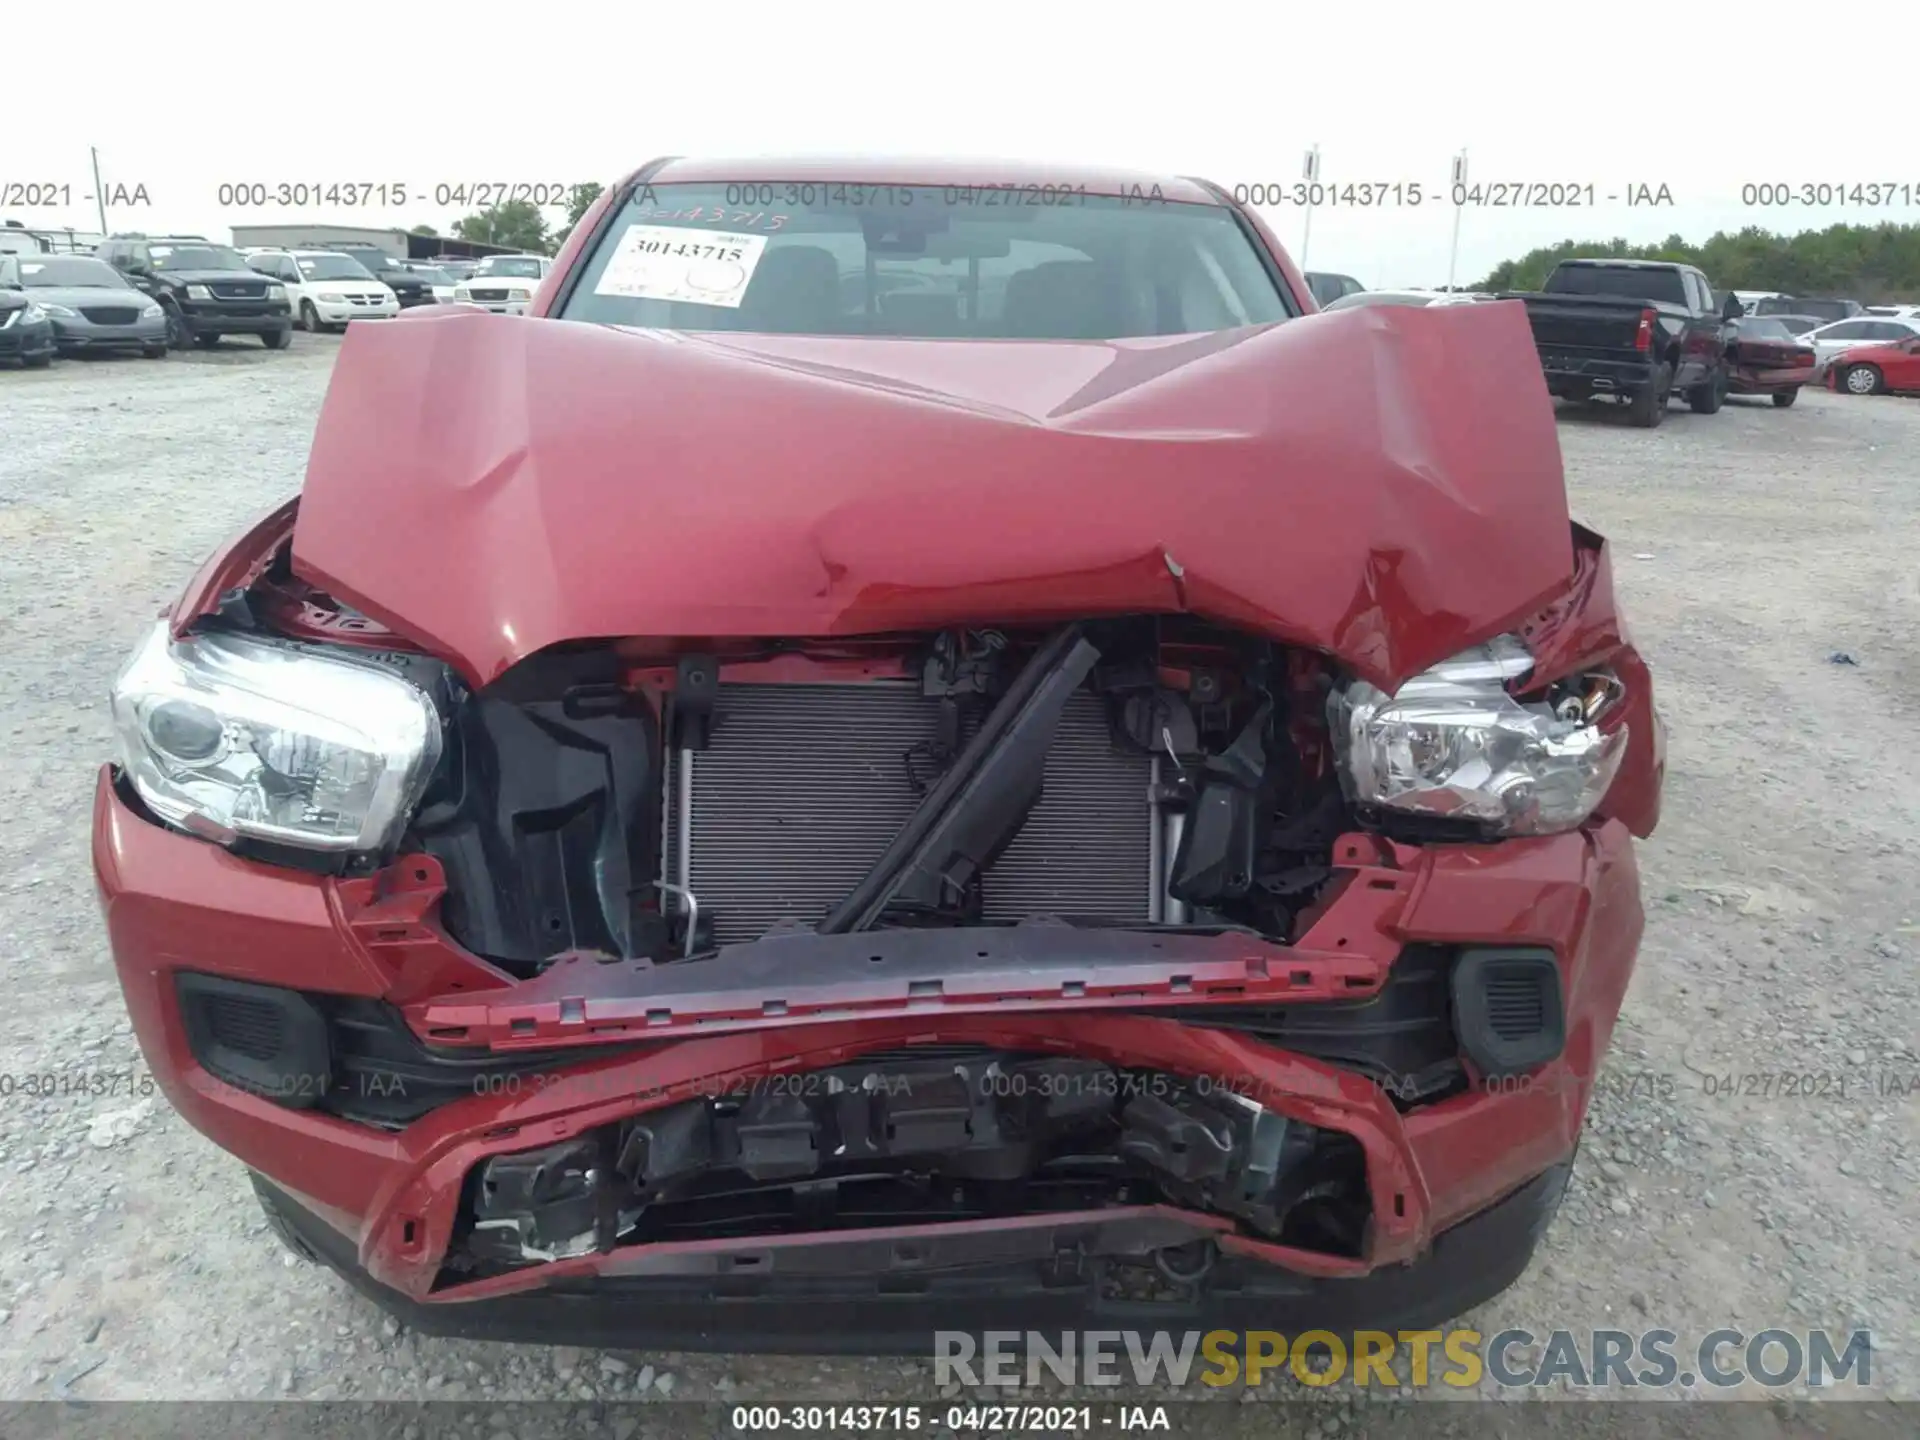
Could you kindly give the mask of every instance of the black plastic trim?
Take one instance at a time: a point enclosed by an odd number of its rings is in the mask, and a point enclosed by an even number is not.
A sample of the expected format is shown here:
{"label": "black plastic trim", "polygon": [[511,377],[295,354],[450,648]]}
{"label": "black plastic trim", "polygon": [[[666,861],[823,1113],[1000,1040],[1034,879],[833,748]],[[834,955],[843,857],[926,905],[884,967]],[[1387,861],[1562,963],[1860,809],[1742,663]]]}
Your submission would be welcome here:
{"label": "black plastic trim", "polygon": [[[201,1067],[218,1080],[291,1109],[311,1109],[321,1102],[332,1082],[331,1055],[327,1022],[320,1010],[306,997],[290,989],[181,970],[175,974],[176,993],[190,1050]],[[224,1026],[218,1013],[222,1005],[251,1007],[255,1013],[271,1016],[277,1028],[277,1042],[272,1056],[251,1055],[236,1046],[230,1023]]]}
{"label": "black plastic trim", "polygon": [[[1560,1055],[1565,1045],[1565,1012],[1560,972],[1554,953],[1547,948],[1471,948],[1460,952],[1451,977],[1454,1022],[1463,1052],[1487,1078],[1501,1078],[1517,1075],[1546,1064]],[[1506,1032],[1494,1013],[1490,988],[1494,983],[1516,983],[1530,987],[1538,999],[1538,1023],[1521,1032]]]}

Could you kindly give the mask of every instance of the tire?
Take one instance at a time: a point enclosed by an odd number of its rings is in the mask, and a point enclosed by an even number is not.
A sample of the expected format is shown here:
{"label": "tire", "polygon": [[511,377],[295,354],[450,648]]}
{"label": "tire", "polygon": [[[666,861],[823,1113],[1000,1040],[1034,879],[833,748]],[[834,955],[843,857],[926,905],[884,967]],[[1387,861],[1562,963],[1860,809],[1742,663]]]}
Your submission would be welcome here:
{"label": "tire", "polygon": [[1656,372],[1651,383],[1634,396],[1629,408],[1629,423],[1638,428],[1657,428],[1664,420],[1671,384],[1672,372],[1670,366],[1663,363]]}
{"label": "tire", "polygon": [[1727,375],[1724,367],[1716,367],[1715,371],[1704,381],[1689,392],[1688,401],[1691,409],[1698,414],[1715,414],[1721,409],[1727,392]]}
{"label": "tire", "polygon": [[165,311],[167,326],[167,343],[170,349],[184,350],[192,343],[193,337],[183,315],[174,307],[168,306]]}
{"label": "tire", "polygon": [[1876,366],[1869,364],[1860,364],[1847,367],[1839,377],[1840,384],[1848,393],[1858,395],[1871,395],[1884,393],[1886,388],[1882,372]]}
{"label": "tire", "polygon": [[302,301],[300,315],[300,327],[308,332],[316,334],[322,333],[324,327],[318,317],[316,309],[311,301]]}
{"label": "tire", "polygon": [[221,337],[218,332],[204,332],[195,334],[193,338],[194,344],[203,349],[210,349],[217,345]]}
{"label": "tire", "polygon": [[1772,404],[1777,408],[1789,408],[1796,402],[1799,387],[1792,388],[1774,393],[1772,397]]}
{"label": "tire", "polygon": [[169,353],[167,345],[161,344],[159,345],[151,345],[143,347],[142,352],[145,359],[165,359]]}
{"label": "tire", "polygon": [[263,332],[260,337],[263,345],[269,349],[277,350],[286,348],[290,344],[291,330],[290,326],[270,332]]}

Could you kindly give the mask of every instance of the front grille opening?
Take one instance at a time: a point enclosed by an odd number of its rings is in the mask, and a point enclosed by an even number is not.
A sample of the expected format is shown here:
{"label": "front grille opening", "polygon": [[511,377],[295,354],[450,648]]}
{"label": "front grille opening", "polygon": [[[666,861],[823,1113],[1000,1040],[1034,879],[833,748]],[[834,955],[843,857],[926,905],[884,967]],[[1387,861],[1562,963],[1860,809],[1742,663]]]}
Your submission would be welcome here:
{"label": "front grille opening", "polygon": [[1282,940],[1340,876],[1331,847],[1353,822],[1328,765],[1323,718],[1328,669],[1322,659],[1184,616],[1092,620],[1048,630],[983,628],[823,640],[731,640],[722,653],[696,653],[671,639],[571,645],[537,653],[451,708],[448,742],[408,844],[438,860],[448,882],[441,919],[456,940],[518,976],[537,974],[558,956],[586,951],[664,963],[795,931],[842,933],[913,926],[1008,926],[1039,921],[1100,928],[1178,927],[1184,934],[1242,930]]}
{"label": "front grille opening", "polygon": [[[915,681],[877,680],[842,684],[722,684],[711,745],[665,771],[662,848],[668,880],[692,891],[717,946],[756,939],[783,924],[812,925],[847,896],[881,857],[922,800],[914,786],[925,783],[907,759],[936,743],[941,714]],[[1072,699],[1047,759],[1042,796],[1016,836],[980,881],[979,921],[1007,925],[1037,915],[1075,914],[1137,924],[1149,919],[1149,755],[1115,750],[1101,697],[1085,692]]]}
{"label": "front grille opening", "polygon": [[745,1079],[730,1091],[691,1098],[555,1145],[494,1157],[469,1172],[443,1285],[567,1257],[668,1241],[725,1241],[1155,1205],[1226,1215],[1252,1235],[1329,1255],[1359,1256],[1371,1214],[1363,1149],[1352,1136],[1291,1120],[1248,1100],[1242,1085],[1071,1058],[943,1047],[877,1055],[834,1069]]}

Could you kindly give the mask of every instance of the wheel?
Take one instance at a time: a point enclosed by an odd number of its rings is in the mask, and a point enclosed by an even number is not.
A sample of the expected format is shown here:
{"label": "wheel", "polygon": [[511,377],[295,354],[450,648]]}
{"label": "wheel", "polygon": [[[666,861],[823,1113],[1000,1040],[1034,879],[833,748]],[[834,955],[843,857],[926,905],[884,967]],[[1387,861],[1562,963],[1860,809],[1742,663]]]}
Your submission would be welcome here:
{"label": "wheel", "polygon": [[1713,414],[1721,410],[1727,391],[1727,376],[1724,367],[1717,367],[1712,374],[1689,392],[1688,401],[1691,409],[1697,414]]}
{"label": "wheel", "polygon": [[276,350],[286,348],[290,342],[291,326],[273,331],[262,333],[260,337],[263,345],[267,348]]}
{"label": "wheel", "polygon": [[1860,364],[1848,367],[1841,376],[1841,383],[1848,393],[1859,395],[1870,395],[1882,393],[1885,387],[1882,373],[1876,366],[1869,364]]}
{"label": "wheel", "polygon": [[300,327],[311,333],[320,334],[324,328],[318,316],[317,311],[311,301],[302,301],[300,315]]}
{"label": "wheel", "polygon": [[221,337],[218,332],[207,332],[205,333],[196,333],[193,338],[195,344],[203,349],[210,349],[217,345]]}
{"label": "wheel", "polygon": [[144,346],[142,352],[143,356],[148,359],[165,359],[169,351],[165,344]]}
{"label": "wheel", "polygon": [[1797,397],[1799,386],[1772,394],[1772,403],[1777,408],[1787,408],[1793,405]]}
{"label": "wheel", "polygon": [[192,332],[184,317],[176,308],[169,306],[165,311],[167,326],[167,343],[171,349],[185,349],[192,341]]}
{"label": "wheel", "polygon": [[1671,367],[1664,363],[1658,367],[1650,384],[1634,396],[1629,409],[1629,422],[1637,428],[1654,428],[1659,426],[1665,417],[1672,377]]}

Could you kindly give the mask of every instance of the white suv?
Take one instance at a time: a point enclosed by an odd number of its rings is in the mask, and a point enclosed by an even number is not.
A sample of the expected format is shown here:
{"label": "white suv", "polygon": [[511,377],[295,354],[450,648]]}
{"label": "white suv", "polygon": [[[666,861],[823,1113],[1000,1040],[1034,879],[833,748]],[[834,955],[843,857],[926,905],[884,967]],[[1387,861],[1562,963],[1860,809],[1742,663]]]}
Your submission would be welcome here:
{"label": "white suv", "polygon": [[282,282],[288,291],[297,325],[314,332],[338,328],[355,319],[392,318],[401,310],[395,292],[349,256],[335,252],[312,250],[251,249],[245,252],[249,266]]}
{"label": "white suv", "polygon": [[495,313],[524,314],[535,291],[551,270],[553,262],[550,257],[523,254],[490,256],[481,260],[473,275],[454,289],[455,302],[478,305]]}

